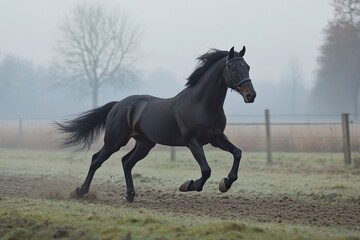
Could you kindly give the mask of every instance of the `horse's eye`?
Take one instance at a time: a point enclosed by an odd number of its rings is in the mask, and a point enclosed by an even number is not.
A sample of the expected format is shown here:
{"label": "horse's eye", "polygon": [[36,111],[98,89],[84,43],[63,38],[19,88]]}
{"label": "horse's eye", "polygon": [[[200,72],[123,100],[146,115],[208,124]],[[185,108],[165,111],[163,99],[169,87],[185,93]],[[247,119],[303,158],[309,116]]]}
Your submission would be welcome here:
{"label": "horse's eye", "polygon": [[234,68],[233,67],[232,72],[235,73],[236,68]]}

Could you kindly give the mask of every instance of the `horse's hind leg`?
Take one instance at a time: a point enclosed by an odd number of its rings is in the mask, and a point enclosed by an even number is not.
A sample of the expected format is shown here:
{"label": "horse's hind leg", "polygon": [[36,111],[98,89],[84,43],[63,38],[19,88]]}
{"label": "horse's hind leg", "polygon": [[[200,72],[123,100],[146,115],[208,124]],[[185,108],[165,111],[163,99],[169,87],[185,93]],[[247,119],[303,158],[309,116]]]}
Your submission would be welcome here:
{"label": "horse's hind leg", "polygon": [[106,125],[104,139],[104,145],[101,150],[97,153],[93,155],[87,176],[84,182],[80,187],[76,188],[74,192],[71,193],[70,197],[78,198],[83,196],[84,194],[88,193],[91,182],[96,171],[112,154],[127,144],[130,138],[131,128],[130,130],[129,125],[127,122],[127,107],[122,108],[118,107],[115,110],[110,112],[106,119]]}
{"label": "horse's hind leg", "polygon": [[122,162],[124,173],[127,188],[126,197],[125,197],[128,202],[133,202],[135,195],[135,191],[133,183],[132,174],[131,172],[136,163],[145,157],[146,157],[149,152],[155,145],[156,144],[145,139],[136,139],[136,143],[134,148],[126,155],[122,158]]}
{"label": "horse's hind leg", "polygon": [[91,182],[96,171],[113,153],[119,150],[119,148],[112,148],[105,145],[104,145],[102,149],[98,152],[92,156],[92,158],[89,170],[86,178],[84,182],[81,186],[82,187],[77,187],[70,195],[71,198],[81,198],[84,194],[88,193]]}

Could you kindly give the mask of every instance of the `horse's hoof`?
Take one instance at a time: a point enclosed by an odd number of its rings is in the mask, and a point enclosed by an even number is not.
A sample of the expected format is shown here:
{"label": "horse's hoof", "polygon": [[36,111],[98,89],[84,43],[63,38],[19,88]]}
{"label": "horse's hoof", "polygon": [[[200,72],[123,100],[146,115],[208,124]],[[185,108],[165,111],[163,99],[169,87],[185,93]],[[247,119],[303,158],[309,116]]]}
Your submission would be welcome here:
{"label": "horse's hoof", "polygon": [[219,190],[224,193],[228,191],[229,189],[228,187],[227,189],[226,182],[227,180],[228,182],[228,178],[223,178],[220,182],[219,186]]}
{"label": "horse's hoof", "polygon": [[129,203],[132,203],[134,201],[134,197],[132,196],[125,196],[124,199],[125,200]]}
{"label": "horse's hoof", "polygon": [[123,198],[129,203],[132,203],[134,200],[134,195],[127,195]]}
{"label": "horse's hoof", "polygon": [[75,199],[79,199],[83,197],[83,196],[84,195],[79,192],[81,191],[79,187],[78,187],[70,193],[70,198]]}
{"label": "horse's hoof", "polygon": [[185,182],[179,187],[179,191],[183,192],[187,192],[190,185],[194,183],[194,182],[193,180],[189,180]]}

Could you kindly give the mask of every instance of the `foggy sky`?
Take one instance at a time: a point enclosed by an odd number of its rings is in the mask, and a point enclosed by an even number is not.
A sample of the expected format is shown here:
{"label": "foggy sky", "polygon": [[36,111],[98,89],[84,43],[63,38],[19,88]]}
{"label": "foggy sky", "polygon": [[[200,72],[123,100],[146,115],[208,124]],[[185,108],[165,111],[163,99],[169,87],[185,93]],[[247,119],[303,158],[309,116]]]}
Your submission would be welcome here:
{"label": "foggy sky", "polygon": [[[116,5],[120,12],[125,12],[141,26],[142,36],[139,48],[139,56],[138,68],[143,70],[145,75],[157,69],[161,69],[174,72],[179,81],[183,81],[191,72],[195,65],[194,58],[212,48],[227,50],[234,46],[238,50],[245,44],[248,50],[246,58],[252,68],[251,77],[257,81],[281,81],[291,59],[297,58],[300,65],[306,86],[310,86],[314,79],[318,49],[323,38],[322,30],[332,16],[332,10],[329,0],[305,0],[301,1],[289,0],[272,0],[242,1],[236,0],[218,1],[214,0],[180,1],[156,0],[149,1],[143,0],[126,0],[112,1],[100,1],[110,6]],[[30,1],[16,0],[0,0],[0,54],[14,53],[40,64],[47,64],[53,55],[54,38],[58,33],[58,27],[63,21],[65,15],[80,1],[68,0],[34,0]]]}
{"label": "foggy sky", "polygon": [[[289,86],[289,75],[291,64],[295,59],[298,64],[302,82],[297,85],[310,89],[315,81],[315,71],[318,66],[316,60],[319,54],[318,50],[323,41],[323,30],[333,15],[330,0],[305,0],[301,1],[289,0],[261,0],[251,1],[235,0],[219,1],[213,0],[179,1],[157,0],[106,0],[99,3],[110,6],[120,13],[125,13],[140,26],[142,34],[138,50],[138,60],[135,66],[141,70],[141,77],[146,81],[154,81],[141,85],[141,89],[131,89],[127,93],[100,95],[99,104],[112,100],[118,100],[128,94],[153,94],[162,97],[171,97],[183,88],[187,76],[191,74],[196,64],[195,58],[212,48],[228,50],[233,46],[239,51],[246,44],[247,50],[245,58],[251,67],[250,76],[259,95],[254,104],[245,105],[237,94],[228,94],[224,110],[230,114],[242,112],[249,113],[262,112],[264,108],[278,108],[280,113],[284,108],[279,105],[292,97],[278,88],[280,83]],[[6,54],[14,54],[40,65],[47,65],[54,55],[53,49],[59,32],[58,28],[63,22],[66,15],[81,1],[69,0],[34,0],[30,1],[14,0],[0,0],[0,57]],[[158,76],[168,76],[171,83],[155,82]],[[81,109],[86,110],[91,106],[89,99]],[[297,100],[303,104],[304,97]]]}

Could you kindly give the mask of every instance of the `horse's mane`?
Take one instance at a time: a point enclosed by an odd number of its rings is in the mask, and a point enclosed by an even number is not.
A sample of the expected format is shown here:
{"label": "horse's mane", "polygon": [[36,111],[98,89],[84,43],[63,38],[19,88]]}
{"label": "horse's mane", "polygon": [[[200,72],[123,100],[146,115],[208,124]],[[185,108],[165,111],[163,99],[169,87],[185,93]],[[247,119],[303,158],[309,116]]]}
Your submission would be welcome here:
{"label": "horse's mane", "polygon": [[206,53],[197,58],[198,62],[198,64],[196,68],[192,74],[187,78],[188,82],[187,80],[186,86],[192,86],[197,83],[202,76],[214,63],[228,55],[228,51],[223,51],[216,49],[211,49]]}

